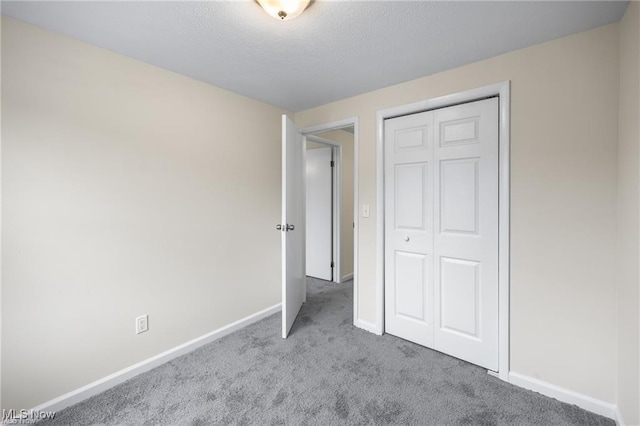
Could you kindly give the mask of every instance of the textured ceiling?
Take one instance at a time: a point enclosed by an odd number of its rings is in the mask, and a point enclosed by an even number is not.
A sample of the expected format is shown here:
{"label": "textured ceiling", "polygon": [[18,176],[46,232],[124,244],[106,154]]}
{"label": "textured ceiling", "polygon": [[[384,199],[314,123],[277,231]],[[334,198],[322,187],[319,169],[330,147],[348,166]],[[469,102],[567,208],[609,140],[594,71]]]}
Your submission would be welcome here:
{"label": "textured ceiling", "polygon": [[534,2],[524,1],[509,2],[345,1],[316,1],[296,20],[281,22],[270,18],[254,1],[200,2],[46,2],[2,2],[2,13],[75,38],[280,107],[294,112],[420,77],[577,32],[618,21],[624,13],[627,2],[605,1]]}

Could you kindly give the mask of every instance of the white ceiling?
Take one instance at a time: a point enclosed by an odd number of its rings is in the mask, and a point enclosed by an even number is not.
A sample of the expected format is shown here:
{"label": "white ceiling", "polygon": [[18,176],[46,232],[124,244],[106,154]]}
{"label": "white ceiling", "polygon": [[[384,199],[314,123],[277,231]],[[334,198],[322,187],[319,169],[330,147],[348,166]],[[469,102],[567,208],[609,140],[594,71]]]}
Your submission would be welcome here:
{"label": "white ceiling", "polygon": [[1,7],[4,14],[247,96],[294,112],[445,70],[573,33],[619,21],[628,3],[613,1],[498,2],[360,1],[316,1],[296,20],[281,22],[270,18],[254,1],[198,2],[56,2],[4,2]]}

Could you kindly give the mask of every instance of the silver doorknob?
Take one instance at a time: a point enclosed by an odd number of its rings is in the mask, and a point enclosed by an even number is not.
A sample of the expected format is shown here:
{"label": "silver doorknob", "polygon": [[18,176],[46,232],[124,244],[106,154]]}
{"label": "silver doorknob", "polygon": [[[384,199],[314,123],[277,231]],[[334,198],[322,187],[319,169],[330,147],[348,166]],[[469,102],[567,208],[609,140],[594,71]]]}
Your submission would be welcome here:
{"label": "silver doorknob", "polygon": [[410,240],[409,236],[405,236],[404,239],[405,242],[409,242]]}
{"label": "silver doorknob", "polygon": [[277,230],[281,230],[283,229],[281,224],[278,224],[276,227]]}
{"label": "silver doorknob", "polygon": [[286,227],[286,231],[293,231],[295,229],[294,225],[287,224]]}

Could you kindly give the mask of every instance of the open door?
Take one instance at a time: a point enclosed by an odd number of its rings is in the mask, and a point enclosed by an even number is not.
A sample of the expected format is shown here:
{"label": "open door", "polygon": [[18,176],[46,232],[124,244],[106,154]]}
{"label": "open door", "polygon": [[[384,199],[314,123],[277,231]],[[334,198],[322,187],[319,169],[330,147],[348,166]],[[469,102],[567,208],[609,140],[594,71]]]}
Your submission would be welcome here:
{"label": "open door", "polygon": [[278,227],[282,232],[282,337],[286,338],[306,297],[305,268],[305,252],[304,239],[305,233],[304,200],[304,138],[289,118],[283,114],[282,119],[282,222]]}
{"label": "open door", "polygon": [[306,276],[317,278],[328,281],[334,281],[333,224],[334,198],[333,189],[333,175],[334,165],[332,147],[327,146],[323,148],[307,149],[305,153],[306,157],[306,207]]}

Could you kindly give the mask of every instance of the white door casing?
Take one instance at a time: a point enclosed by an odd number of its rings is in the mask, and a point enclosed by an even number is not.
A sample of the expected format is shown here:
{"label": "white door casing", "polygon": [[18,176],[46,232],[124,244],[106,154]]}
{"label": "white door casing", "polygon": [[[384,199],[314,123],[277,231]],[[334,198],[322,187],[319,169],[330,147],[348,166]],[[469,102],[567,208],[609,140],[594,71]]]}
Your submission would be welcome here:
{"label": "white door casing", "polygon": [[486,100],[385,120],[385,326],[388,332],[496,371],[498,365],[498,98]]}
{"label": "white door casing", "polygon": [[305,275],[305,250],[304,237],[305,233],[304,200],[304,138],[289,118],[283,114],[282,119],[282,215],[281,219],[282,249],[282,337],[286,338],[305,299],[306,294]]}
{"label": "white door casing", "polygon": [[332,148],[327,146],[326,148],[306,150],[306,266],[307,275],[329,281],[333,280],[332,267],[332,236],[333,232],[332,227],[333,202],[332,197]]}

